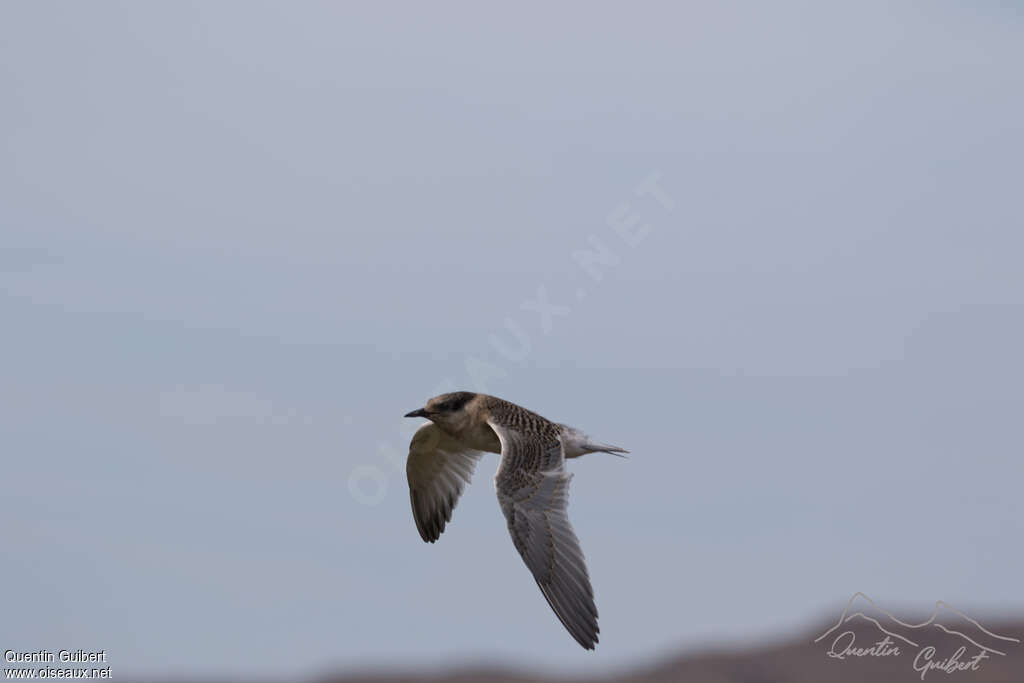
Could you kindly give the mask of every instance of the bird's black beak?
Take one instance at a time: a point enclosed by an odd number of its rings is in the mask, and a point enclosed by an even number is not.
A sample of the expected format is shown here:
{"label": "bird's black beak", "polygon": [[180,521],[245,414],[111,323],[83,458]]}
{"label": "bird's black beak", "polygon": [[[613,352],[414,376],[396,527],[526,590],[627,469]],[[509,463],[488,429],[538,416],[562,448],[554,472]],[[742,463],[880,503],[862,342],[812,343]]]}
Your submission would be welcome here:
{"label": "bird's black beak", "polygon": [[425,417],[428,415],[424,409],[417,409],[406,414],[403,416],[408,418],[413,417]]}

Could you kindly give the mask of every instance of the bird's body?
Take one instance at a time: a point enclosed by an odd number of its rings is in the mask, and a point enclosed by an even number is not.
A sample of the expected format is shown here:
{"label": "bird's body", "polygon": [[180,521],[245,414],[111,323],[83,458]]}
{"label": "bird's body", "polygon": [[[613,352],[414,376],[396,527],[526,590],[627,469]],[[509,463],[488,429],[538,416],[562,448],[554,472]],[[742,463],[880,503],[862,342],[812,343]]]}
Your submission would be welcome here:
{"label": "bird's body", "polygon": [[425,417],[432,421],[420,427],[411,441],[407,469],[414,518],[423,540],[432,543],[438,539],[483,452],[502,454],[494,485],[514,543],[553,610],[573,637],[585,648],[592,650],[598,639],[597,612],[581,549],[567,517],[568,485],[572,475],[565,470],[565,459],[593,452],[624,453],[623,449],[591,441],[585,434],[573,428],[549,420],[518,405],[493,396],[456,391],[430,399],[425,408],[410,412],[406,417]]}

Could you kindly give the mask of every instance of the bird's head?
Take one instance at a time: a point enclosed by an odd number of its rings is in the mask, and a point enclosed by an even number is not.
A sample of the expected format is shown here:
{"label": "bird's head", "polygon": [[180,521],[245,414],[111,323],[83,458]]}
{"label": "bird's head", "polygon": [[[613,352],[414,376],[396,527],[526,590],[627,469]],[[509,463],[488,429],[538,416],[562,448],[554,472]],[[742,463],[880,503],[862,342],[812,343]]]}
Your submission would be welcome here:
{"label": "bird's head", "polygon": [[418,409],[407,413],[404,417],[424,417],[430,420],[447,431],[454,433],[459,432],[469,419],[466,408],[467,404],[477,395],[472,392],[459,391],[439,395],[428,400],[424,408]]}

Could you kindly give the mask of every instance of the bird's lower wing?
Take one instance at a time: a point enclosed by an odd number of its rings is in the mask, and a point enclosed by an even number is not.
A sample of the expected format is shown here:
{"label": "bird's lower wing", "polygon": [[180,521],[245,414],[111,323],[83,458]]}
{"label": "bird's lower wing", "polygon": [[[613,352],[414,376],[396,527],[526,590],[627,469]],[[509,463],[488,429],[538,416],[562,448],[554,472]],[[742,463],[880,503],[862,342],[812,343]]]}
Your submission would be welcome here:
{"label": "bird's lower wing", "polygon": [[[502,462],[495,479],[498,498],[514,544],[554,612],[571,635],[586,649],[593,649],[598,641],[598,615],[593,592],[581,547],[567,516],[569,482],[573,476],[564,469],[564,453],[553,453],[552,449],[562,450],[561,440],[545,445],[532,442],[492,423],[502,445]],[[556,465],[554,469],[532,470],[506,465],[532,462]],[[543,448],[545,453],[523,453],[538,447]]]}
{"label": "bird's lower wing", "polygon": [[482,452],[468,449],[462,444],[449,436],[432,423],[426,423],[418,429],[411,442],[407,465],[407,474],[412,509],[417,528],[424,541],[433,543],[439,538],[451,516],[465,485],[469,483]]}

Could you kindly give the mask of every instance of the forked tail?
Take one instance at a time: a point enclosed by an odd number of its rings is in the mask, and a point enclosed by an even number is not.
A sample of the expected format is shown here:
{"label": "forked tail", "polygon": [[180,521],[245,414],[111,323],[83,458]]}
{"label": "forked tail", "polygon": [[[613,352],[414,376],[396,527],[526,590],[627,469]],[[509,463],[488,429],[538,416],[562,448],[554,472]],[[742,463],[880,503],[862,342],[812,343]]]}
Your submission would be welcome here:
{"label": "forked tail", "polygon": [[629,451],[620,447],[603,444],[589,442],[583,445],[586,452],[602,452],[611,454],[625,458]]}

